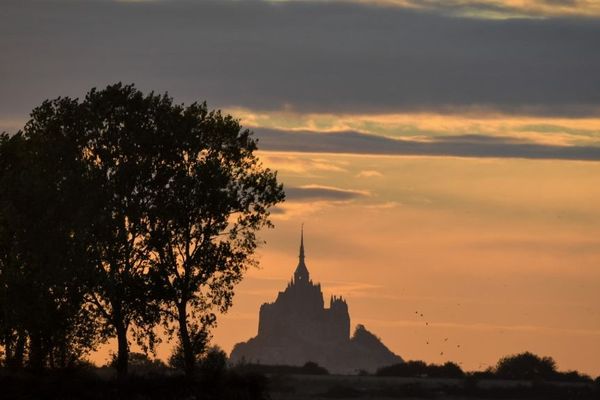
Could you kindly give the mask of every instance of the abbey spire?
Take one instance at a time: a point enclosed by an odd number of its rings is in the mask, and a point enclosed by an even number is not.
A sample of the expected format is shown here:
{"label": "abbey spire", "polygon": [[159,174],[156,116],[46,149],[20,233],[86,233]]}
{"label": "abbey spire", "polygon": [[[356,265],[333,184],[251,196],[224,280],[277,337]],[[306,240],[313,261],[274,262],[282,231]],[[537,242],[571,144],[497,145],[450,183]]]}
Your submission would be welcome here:
{"label": "abbey spire", "polygon": [[294,281],[297,283],[304,282],[309,283],[309,273],[305,263],[304,243],[303,240],[303,224],[301,230],[301,235],[299,255],[299,262],[297,267],[294,273]]}
{"label": "abbey spire", "polygon": [[301,263],[304,263],[305,254],[304,253],[303,233],[303,223],[301,226],[301,237],[299,254],[299,258]]}

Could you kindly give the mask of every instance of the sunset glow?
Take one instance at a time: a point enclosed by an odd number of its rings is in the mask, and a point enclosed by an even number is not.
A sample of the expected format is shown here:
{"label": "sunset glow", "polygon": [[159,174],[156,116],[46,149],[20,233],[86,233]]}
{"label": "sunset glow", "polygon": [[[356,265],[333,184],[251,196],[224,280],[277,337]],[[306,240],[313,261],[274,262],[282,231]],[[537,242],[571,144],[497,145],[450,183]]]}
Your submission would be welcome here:
{"label": "sunset glow", "polygon": [[[230,352],[235,344],[256,335],[261,304],[273,301],[286,286],[297,264],[300,228],[304,224],[306,263],[314,282],[320,282],[325,296],[342,295],[348,302],[352,328],[363,323],[395,353],[407,360],[423,360],[429,363],[457,362],[466,372],[493,367],[500,357],[527,351],[554,358],[561,371],[576,370],[597,378],[600,368],[600,1],[500,0],[198,1],[176,0],[128,0],[62,1],[3,0],[0,11],[0,131],[13,135],[27,123],[31,110],[45,100],[62,96],[81,98],[92,87],[102,88],[114,82],[132,83],[144,93],[168,93],[177,105],[206,101],[209,109],[220,109],[254,132],[261,166],[277,171],[277,180],[283,184],[287,200],[270,210],[274,229],[262,229],[257,256],[261,267],[250,269],[235,291],[232,307],[219,317],[211,342]],[[116,345],[113,338],[89,356],[97,365],[105,364]],[[162,342],[156,355],[166,360],[175,344],[157,327]]]}
{"label": "sunset glow", "polygon": [[290,277],[296,262],[299,222],[305,222],[307,263],[314,279],[321,282],[326,295],[340,294],[348,299],[353,324],[365,323],[396,352],[409,359],[425,359],[431,363],[457,359],[466,369],[480,369],[492,365],[501,355],[529,349],[540,354],[552,354],[562,369],[580,368],[597,375],[600,349],[596,344],[600,336],[599,283],[600,235],[600,163],[581,162],[408,157],[342,156],[315,154],[279,154],[263,153],[263,160],[278,170],[288,188],[317,183],[355,192],[354,198],[338,200],[334,191],[330,197],[289,199],[276,216],[276,229],[264,234],[267,244],[261,251],[261,269],[252,271],[240,288],[233,310],[221,320],[215,339],[226,348],[256,333],[257,310],[262,302],[272,301]]}

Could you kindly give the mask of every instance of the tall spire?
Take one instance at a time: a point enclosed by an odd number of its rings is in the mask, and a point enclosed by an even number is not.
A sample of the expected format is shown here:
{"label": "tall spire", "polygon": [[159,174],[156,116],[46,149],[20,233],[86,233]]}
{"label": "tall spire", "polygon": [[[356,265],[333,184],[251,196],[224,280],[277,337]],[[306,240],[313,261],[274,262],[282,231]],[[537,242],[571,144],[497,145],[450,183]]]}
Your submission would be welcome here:
{"label": "tall spire", "polygon": [[305,224],[302,224],[301,227],[301,235],[300,248],[299,255],[300,263],[304,263],[305,255],[304,251],[303,234],[303,225]]}
{"label": "tall spire", "polygon": [[303,225],[302,223],[301,232],[301,237],[299,255],[299,262],[297,267],[294,273],[294,280],[296,283],[303,282],[309,283],[309,273],[307,268],[305,264],[305,257],[303,237]]}

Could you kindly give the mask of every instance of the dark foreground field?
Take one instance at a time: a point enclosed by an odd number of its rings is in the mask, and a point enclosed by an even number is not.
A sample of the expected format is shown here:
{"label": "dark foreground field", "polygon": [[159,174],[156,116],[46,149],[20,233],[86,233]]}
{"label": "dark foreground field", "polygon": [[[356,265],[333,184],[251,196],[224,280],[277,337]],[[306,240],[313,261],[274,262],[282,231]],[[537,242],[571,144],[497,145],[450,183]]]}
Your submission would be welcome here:
{"label": "dark foreground field", "polygon": [[256,400],[269,399],[268,388],[268,378],[263,375],[255,374],[243,374],[232,372],[218,377],[187,379],[182,375],[157,375],[133,376],[123,380],[108,378],[101,373],[91,373],[82,374],[52,374],[40,377],[22,374],[20,375],[4,374],[0,377],[0,400],[36,400],[40,399],[57,400],[211,400]]}
{"label": "dark foreground field", "polygon": [[598,384],[588,383],[561,383],[491,380],[415,378],[363,376],[333,376],[282,375],[270,377],[269,392],[272,400],[336,399],[474,399],[509,399],[513,400],[524,399],[591,399],[600,400],[600,388]]}
{"label": "dark foreground field", "polygon": [[181,375],[154,375],[136,376],[120,381],[95,371],[82,374],[51,374],[40,377],[28,375],[0,374],[0,400],[54,399],[67,400],[160,400],[210,400],[214,399],[233,400],[253,400],[364,399],[471,399],[475,400],[488,399],[600,400],[600,385],[596,383],[570,383],[491,380],[418,378],[359,376],[273,374],[267,375],[229,371],[225,375],[190,380]]}

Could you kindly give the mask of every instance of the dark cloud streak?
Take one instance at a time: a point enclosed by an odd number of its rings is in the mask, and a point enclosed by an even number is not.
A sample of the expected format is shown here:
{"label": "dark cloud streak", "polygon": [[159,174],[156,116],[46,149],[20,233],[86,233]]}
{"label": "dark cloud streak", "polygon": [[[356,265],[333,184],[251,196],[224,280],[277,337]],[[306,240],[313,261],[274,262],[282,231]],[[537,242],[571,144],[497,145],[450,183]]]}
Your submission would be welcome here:
{"label": "dark cloud streak", "polygon": [[551,159],[593,161],[600,161],[600,147],[586,146],[562,146],[536,143],[508,137],[469,135],[434,137],[427,141],[418,141],[402,139],[396,139],[353,132],[326,133],[304,132],[290,132],[266,129],[257,129],[256,133],[259,140],[259,146],[262,150],[308,152],[390,155],[450,156],[465,157],[521,158],[532,159]]}
{"label": "dark cloud streak", "polygon": [[325,186],[309,185],[311,186],[293,187],[285,187],[286,198],[290,201],[348,201],[368,196],[368,194],[364,192],[355,190],[345,189]]}

